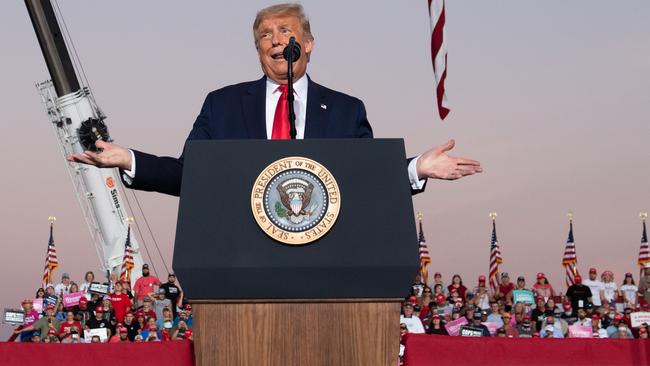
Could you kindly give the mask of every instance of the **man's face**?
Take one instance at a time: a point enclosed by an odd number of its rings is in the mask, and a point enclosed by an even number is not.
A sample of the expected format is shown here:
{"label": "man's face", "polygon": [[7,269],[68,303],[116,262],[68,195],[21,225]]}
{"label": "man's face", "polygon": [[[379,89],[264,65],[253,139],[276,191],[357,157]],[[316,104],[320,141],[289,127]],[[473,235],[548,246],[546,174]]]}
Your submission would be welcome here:
{"label": "man's face", "polygon": [[176,277],[174,276],[169,276],[168,278],[168,282],[171,283],[175,283]]}
{"label": "man's face", "polygon": [[586,313],[584,309],[579,309],[577,312],[578,318],[580,319],[584,319],[586,315]]}
{"label": "man's face", "polygon": [[127,314],[125,317],[125,323],[130,324],[132,323],[133,319],[134,318],[132,314]]}
{"label": "man's face", "polygon": [[492,303],[491,305],[491,309],[492,313],[498,313],[499,309],[499,305],[496,303]]}
{"label": "man's face", "polygon": [[414,310],[412,306],[405,306],[403,309],[404,315],[407,317],[411,316],[413,314]]}
{"label": "man's face", "polygon": [[313,43],[311,39],[304,38],[301,25],[299,19],[294,16],[272,16],[263,19],[260,23],[256,32],[257,38],[257,49],[262,69],[265,75],[271,79],[281,84],[287,84],[287,79],[288,63],[283,57],[282,53],[284,49],[288,44],[291,36],[295,37],[296,41],[301,45],[301,55],[299,60],[294,63],[293,67],[295,81],[303,76],[306,72],[308,56],[311,52]]}
{"label": "man's face", "polygon": [[65,277],[62,278],[62,283],[67,286],[68,285],[70,281],[69,278]]}
{"label": "man's face", "polygon": [[595,272],[590,272],[589,275],[589,277],[591,281],[595,281],[597,277],[597,273]]}
{"label": "man's face", "polygon": [[142,274],[145,275],[149,275],[149,269],[147,268],[143,268],[142,270]]}

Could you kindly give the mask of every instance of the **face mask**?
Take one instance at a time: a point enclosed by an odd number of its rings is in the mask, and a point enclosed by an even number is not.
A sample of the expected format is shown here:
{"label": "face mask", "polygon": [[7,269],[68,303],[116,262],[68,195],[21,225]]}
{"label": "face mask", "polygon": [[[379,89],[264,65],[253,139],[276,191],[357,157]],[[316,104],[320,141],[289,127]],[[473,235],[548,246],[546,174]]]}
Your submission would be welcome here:
{"label": "face mask", "polygon": [[570,316],[572,313],[572,311],[565,311],[564,314],[568,316]]}
{"label": "face mask", "polygon": [[608,316],[611,320],[612,319],[615,317],[615,314],[613,313],[609,313]]}

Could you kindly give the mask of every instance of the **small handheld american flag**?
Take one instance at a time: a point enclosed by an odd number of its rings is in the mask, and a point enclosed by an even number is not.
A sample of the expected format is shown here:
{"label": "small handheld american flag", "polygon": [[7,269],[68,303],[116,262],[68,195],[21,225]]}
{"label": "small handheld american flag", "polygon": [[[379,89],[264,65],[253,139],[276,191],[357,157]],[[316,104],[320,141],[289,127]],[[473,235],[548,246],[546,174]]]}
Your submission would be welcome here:
{"label": "small handheld american flag", "polygon": [[422,277],[423,284],[428,284],[428,266],[431,260],[423,231],[422,224],[422,214],[418,212],[419,228],[419,249],[420,263],[420,267],[419,271]]}
{"label": "small handheld american flag", "polygon": [[127,236],[125,244],[125,249],[123,259],[121,272],[120,277],[120,281],[128,283],[130,288],[131,280],[131,272],[134,267],[133,252],[132,246],[130,240],[130,225],[127,230]]}
{"label": "small handheld american flag", "polygon": [[565,268],[566,274],[566,282],[567,288],[575,283],[575,276],[578,275],[576,250],[575,245],[573,231],[573,213],[568,213],[570,226],[568,237],[565,249],[563,258],[562,263]]}

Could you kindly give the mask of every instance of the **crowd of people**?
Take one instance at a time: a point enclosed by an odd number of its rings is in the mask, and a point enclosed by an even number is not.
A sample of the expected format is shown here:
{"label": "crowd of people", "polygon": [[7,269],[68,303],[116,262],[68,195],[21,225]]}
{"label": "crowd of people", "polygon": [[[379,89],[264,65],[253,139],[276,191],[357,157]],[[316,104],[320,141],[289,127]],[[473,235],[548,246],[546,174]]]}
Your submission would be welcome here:
{"label": "crowd of people", "polygon": [[[135,281],[133,287],[126,281],[119,281],[116,274],[111,275],[110,281],[105,283],[108,293],[95,292],[91,284],[96,283],[94,272],[86,272],[84,282],[79,284],[71,280],[67,273],[62,273],[61,282],[55,285],[51,284],[37,290],[34,298],[24,299],[21,304],[25,322],[14,331],[14,335],[22,342],[67,343],[134,342],[151,342],[181,340],[193,340],[192,327],[192,306],[187,302],[182,289],[177,285],[175,273],[169,273],[167,282],[163,283],[154,275],[150,273],[148,264],[142,266],[142,276]],[[80,297],[72,303],[64,301],[66,295],[82,293]],[[40,312],[34,309],[34,302],[39,302]]]}
{"label": "crowd of people", "polygon": [[499,285],[492,290],[483,275],[478,278],[476,287],[468,288],[458,274],[452,276],[450,285],[444,284],[441,273],[435,273],[433,283],[424,284],[419,274],[403,304],[400,320],[401,333],[423,333],[442,336],[457,335],[516,338],[562,338],[577,337],[608,338],[648,338],[649,326],[647,322],[637,323],[644,320],[641,313],[650,311],[650,263],[648,263],[637,286],[631,273],[626,273],[622,281],[616,283],[613,272],[606,270],[599,274],[596,268],[589,269],[588,279],[584,279],[579,275],[575,275],[575,283],[567,288],[565,293],[557,292],[543,273],[538,273],[533,284],[529,285],[524,277],[520,276],[512,282],[508,273],[501,272]]}

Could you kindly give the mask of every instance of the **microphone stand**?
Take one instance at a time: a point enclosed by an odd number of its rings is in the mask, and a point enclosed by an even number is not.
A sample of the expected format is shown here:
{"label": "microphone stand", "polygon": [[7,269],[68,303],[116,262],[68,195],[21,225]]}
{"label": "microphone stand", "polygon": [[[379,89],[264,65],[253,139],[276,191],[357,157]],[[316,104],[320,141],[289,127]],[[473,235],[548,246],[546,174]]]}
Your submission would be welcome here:
{"label": "microphone stand", "polygon": [[[294,54],[292,48],[288,54],[288,59],[287,57],[288,66],[288,70],[287,74],[288,78],[288,94],[287,98],[288,108],[288,113],[290,128],[290,136],[292,140],[296,139],[296,135],[297,133],[295,125],[294,101],[293,74],[293,70]],[[295,42],[295,38],[291,37],[290,42],[290,46]]]}

